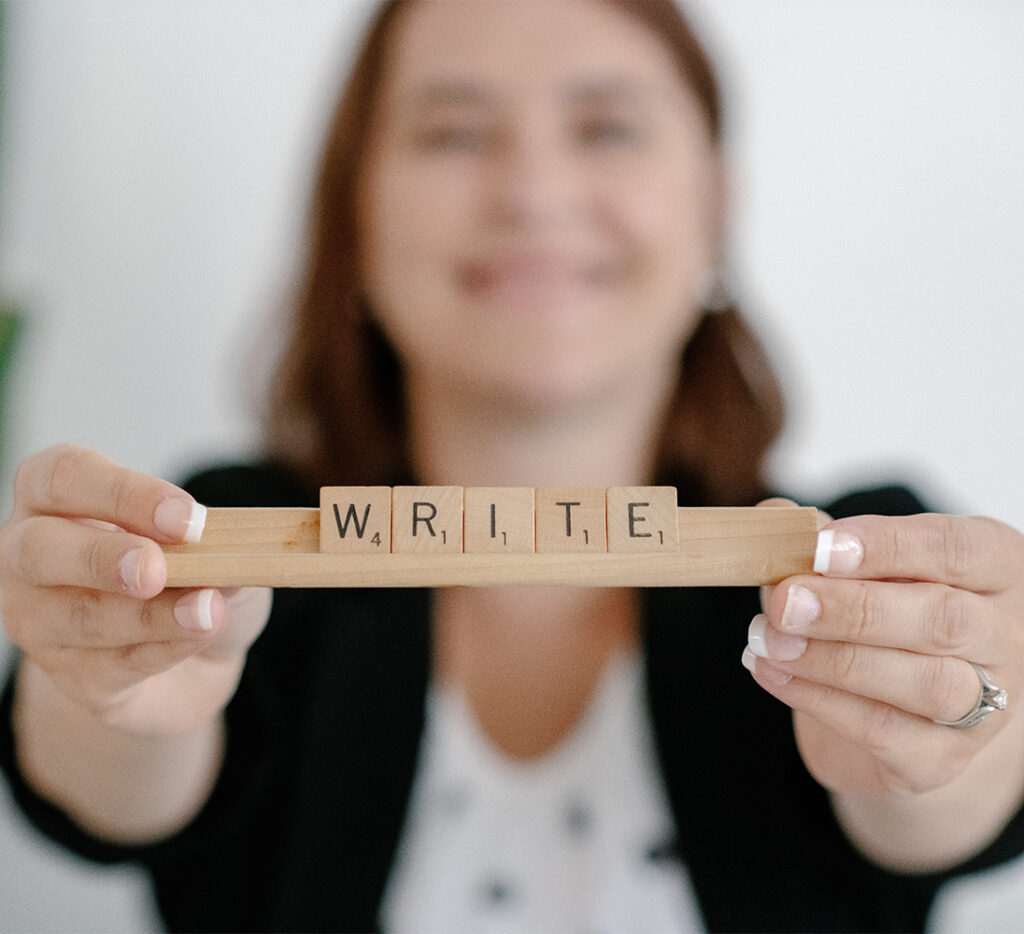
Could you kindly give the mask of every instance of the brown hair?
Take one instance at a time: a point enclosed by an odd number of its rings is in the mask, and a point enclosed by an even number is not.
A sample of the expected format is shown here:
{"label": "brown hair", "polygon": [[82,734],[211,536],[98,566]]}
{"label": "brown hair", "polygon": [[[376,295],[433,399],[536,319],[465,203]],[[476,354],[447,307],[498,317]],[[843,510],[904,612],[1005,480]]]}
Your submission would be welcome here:
{"label": "brown hair", "polygon": [[[408,459],[399,361],[373,320],[359,285],[358,189],[377,95],[397,17],[410,0],[385,0],[372,20],[330,125],[313,198],[306,257],[284,352],[272,387],[265,432],[269,453],[291,465],[311,488],[334,483],[391,485],[415,481]],[[706,311],[684,351],[676,395],[665,429],[656,480],[685,487],[688,500],[700,504],[748,503],[763,496],[763,462],[783,423],[780,390],[761,346],[734,306]],[[673,0],[607,0],[649,26],[665,43],[705,113],[713,140],[720,143],[721,115],[716,80],[708,58]]]}

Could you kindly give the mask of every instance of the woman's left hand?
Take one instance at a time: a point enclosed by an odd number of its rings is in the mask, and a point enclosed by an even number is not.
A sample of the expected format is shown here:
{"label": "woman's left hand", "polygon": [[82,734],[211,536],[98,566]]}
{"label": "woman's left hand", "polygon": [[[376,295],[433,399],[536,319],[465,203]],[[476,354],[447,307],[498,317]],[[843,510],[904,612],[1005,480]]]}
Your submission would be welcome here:
{"label": "woman's left hand", "polygon": [[[797,740],[807,768],[819,782],[841,800],[883,803],[901,802],[921,810],[921,801],[935,801],[941,818],[941,808],[999,808],[999,815],[974,814],[981,823],[1005,822],[1023,794],[1024,721],[1016,710],[1024,701],[1024,535],[992,519],[923,515],[909,517],[860,516],[829,522],[820,535],[814,575],[792,577],[763,593],[763,613],[752,622],[744,662],[764,689],[793,709]],[[958,730],[936,721],[957,721],[979,704],[983,684],[971,662],[983,668],[1008,699],[1005,710],[994,710],[975,726]],[[985,765],[983,795],[973,778]]]}

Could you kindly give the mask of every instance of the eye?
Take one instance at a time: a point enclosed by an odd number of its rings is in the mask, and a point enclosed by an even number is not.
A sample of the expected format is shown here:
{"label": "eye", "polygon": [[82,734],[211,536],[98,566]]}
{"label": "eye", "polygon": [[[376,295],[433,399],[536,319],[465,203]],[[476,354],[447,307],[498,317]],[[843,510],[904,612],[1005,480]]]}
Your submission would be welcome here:
{"label": "eye", "polygon": [[642,142],[642,132],[636,122],[624,117],[603,117],[584,120],[578,125],[577,136],[583,144],[604,147],[616,147],[635,146]]}
{"label": "eye", "polygon": [[420,129],[416,136],[416,141],[419,148],[426,152],[473,152],[485,148],[493,136],[489,127],[484,124],[456,122],[431,125]]}

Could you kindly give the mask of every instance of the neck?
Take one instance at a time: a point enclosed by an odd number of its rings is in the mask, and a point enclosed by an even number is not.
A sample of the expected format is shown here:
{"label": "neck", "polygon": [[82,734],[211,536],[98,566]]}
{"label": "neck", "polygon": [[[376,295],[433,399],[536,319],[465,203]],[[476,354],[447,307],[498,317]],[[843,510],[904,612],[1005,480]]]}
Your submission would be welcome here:
{"label": "neck", "polygon": [[[516,757],[533,757],[547,750],[569,731],[583,713],[609,657],[635,643],[639,632],[636,594],[624,589],[535,587],[455,588],[437,593],[434,616],[436,676],[464,691],[480,725],[499,748]],[[528,407],[465,392],[453,386],[407,384],[413,464],[421,483],[472,486],[603,486],[649,484],[671,382],[637,380],[628,390],[597,393],[586,403]]]}
{"label": "neck", "polygon": [[435,594],[434,637],[435,676],[463,692],[479,726],[499,748],[515,758],[531,758],[545,753],[572,729],[584,712],[609,658],[634,646],[639,638],[638,594],[628,589],[506,587],[445,589]]}
{"label": "neck", "polygon": [[650,484],[671,384],[666,381],[634,385],[627,393],[611,391],[596,399],[545,406],[522,406],[503,397],[484,398],[452,386],[417,387],[414,381],[409,384],[410,447],[414,469],[421,483],[472,486],[593,486]]}

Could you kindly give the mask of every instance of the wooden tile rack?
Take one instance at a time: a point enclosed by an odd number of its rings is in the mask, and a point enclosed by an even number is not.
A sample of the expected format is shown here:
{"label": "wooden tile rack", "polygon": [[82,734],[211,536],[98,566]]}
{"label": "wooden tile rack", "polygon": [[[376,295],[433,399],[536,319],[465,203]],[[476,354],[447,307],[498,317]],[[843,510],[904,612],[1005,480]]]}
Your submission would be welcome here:
{"label": "wooden tile rack", "polygon": [[816,541],[816,511],[809,507],[755,508],[675,508],[675,490],[662,487],[613,487],[601,492],[606,504],[604,528],[599,514],[583,505],[594,502],[594,488],[534,489],[532,517],[524,488],[396,487],[388,498],[388,488],[331,487],[323,489],[320,508],[209,508],[204,535],[198,544],[166,547],[169,586],[394,587],[484,586],[527,583],[597,586],[747,586],[774,583],[790,575],[811,572]]}

